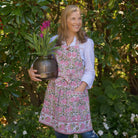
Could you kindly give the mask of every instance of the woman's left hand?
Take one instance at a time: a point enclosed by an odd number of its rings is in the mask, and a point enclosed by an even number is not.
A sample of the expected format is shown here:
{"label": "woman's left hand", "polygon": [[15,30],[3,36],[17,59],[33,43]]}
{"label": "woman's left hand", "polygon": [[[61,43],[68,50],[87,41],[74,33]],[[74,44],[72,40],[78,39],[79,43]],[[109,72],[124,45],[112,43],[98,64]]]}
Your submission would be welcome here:
{"label": "woman's left hand", "polygon": [[86,82],[82,82],[80,86],[79,86],[74,90],[77,91],[84,92],[85,88],[86,90],[87,83]]}

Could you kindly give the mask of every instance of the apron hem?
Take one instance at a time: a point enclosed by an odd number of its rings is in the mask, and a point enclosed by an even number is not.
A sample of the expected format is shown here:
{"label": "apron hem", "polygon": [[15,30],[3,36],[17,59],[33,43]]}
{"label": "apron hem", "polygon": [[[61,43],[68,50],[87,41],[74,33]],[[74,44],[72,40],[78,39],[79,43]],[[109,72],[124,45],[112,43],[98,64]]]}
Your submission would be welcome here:
{"label": "apron hem", "polygon": [[51,125],[46,122],[46,123],[42,121],[39,120],[39,122],[47,126],[51,127],[57,132],[68,135],[77,134],[79,134],[91,131],[93,130],[93,128],[82,131],[77,131],[79,132],[75,131],[77,132],[72,132],[68,133],[61,131],[60,130],[55,128]]}

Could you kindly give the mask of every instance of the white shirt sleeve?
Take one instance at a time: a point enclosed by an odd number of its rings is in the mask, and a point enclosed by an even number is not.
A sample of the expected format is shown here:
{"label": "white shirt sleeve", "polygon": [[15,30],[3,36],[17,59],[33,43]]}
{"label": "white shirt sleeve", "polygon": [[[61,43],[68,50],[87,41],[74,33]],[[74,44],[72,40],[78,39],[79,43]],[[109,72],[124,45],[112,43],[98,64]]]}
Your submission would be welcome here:
{"label": "white shirt sleeve", "polygon": [[58,36],[59,35],[54,35],[56,36],[51,37],[50,42],[54,41]]}
{"label": "white shirt sleeve", "polygon": [[94,51],[94,44],[93,40],[88,38],[87,42],[84,43],[83,54],[84,65],[85,67],[84,73],[81,79],[81,81],[83,81],[87,83],[89,85],[85,88],[90,89],[92,87],[95,77],[95,73],[94,64],[95,60]]}

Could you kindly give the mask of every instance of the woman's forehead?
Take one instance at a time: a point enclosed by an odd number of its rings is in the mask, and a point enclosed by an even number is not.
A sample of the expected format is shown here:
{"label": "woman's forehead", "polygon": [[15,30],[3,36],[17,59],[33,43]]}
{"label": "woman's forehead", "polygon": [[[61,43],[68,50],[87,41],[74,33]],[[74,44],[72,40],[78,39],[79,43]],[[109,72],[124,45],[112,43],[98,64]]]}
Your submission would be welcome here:
{"label": "woman's forehead", "polygon": [[80,11],[75,11],[71,12],[69,16],[80,16],[81,15]]}

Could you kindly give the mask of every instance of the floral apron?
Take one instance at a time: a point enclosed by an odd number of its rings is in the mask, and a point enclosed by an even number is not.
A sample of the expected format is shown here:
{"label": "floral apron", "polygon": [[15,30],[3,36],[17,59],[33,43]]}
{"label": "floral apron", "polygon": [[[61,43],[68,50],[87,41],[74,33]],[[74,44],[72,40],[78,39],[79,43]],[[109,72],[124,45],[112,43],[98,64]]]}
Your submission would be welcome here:
{"label": "floral apron", "polygon": [[64,134],[68,134],[81,133],[86,132],[92,130],[91,115],[90,117],[89,100],[87,88],[84,92],[76,91],[73,90],[78,87],[81,83],[81,78],[83,74],[84,70],[84,66],[83,66],[81,57],[80,56],[79,44],[77,40],[75,46],[70,46],[62,45],[60,49],[56,51],[56,57],[58,64],[58,77],[56,80],[52,80],[49,82],[45,96],[43,107],[40,116],[39,121],[44,124],[53,127],[56,131]]}

